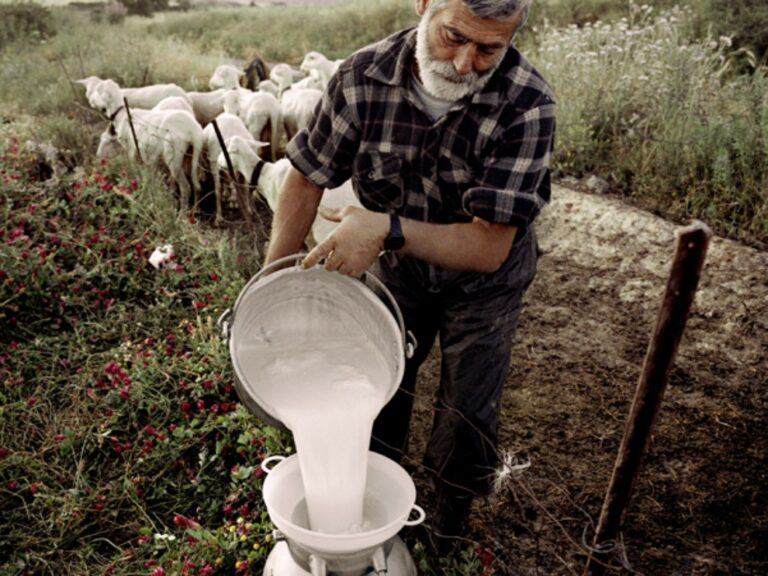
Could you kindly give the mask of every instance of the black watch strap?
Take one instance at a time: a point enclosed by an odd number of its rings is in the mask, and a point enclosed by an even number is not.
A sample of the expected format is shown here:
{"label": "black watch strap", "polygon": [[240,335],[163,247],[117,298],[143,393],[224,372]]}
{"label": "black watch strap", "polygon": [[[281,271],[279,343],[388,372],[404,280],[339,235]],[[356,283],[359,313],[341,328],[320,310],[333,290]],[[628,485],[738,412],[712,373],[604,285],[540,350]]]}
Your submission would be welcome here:
{"label": "black watch strap", "polygon": [[399,215],[395,212],[391,210],[390,215],[390,228],[389,233],[384,242],[384,247],[385,251],[396,251],[402,249],[405,244],[405,240]]}

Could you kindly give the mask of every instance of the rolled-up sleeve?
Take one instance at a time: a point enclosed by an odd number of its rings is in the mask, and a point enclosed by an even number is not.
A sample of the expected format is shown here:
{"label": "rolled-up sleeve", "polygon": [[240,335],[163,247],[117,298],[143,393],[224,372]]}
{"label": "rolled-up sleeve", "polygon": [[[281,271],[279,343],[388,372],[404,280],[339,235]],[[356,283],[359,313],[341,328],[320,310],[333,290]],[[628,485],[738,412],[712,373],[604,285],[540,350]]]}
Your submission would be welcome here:
{"label": "rolled-up sleeve", "polygon": [[352,72],[341,68],[332,78],[319,103],[308,127],[299,132],[289,143],[286,149],[286,154],[292,165],[317,186],[331,188],[339,186],[351,176],[351,167],[358,150],[360,138],[359,121],[353,104],[355,89],[353,85],[344,87]]}
{"label": "rolled-up sleeve", "polygon": [[531,223],[551,198],[550,165],[554,142],[555,124],[555,104],[550,98],[544,100],[509,122],[497,138],[493,139],[493,145],[485,151],[485,158],[475,184],[464,192],[462,199],[464,209],[470,214],[487,221],[524,227]]}

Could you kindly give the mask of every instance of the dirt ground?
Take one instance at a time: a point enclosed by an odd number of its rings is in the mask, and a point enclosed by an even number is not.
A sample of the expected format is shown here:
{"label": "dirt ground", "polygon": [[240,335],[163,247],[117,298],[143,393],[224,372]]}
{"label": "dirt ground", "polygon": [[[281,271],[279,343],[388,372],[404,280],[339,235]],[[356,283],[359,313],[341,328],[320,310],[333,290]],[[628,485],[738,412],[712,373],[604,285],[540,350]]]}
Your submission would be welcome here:
{"label": "dirt ground", "polygon": [[[553,201],[539,219],[538,232],[542,251],[537,278],[529,290],[520,322],[504,402],[499,451],[531,466],[510,475],[496,494],[478,501],[472,511],[469,538],[495,553],[495,574],[526,575],[583,574],[586,546],[591,541],[650,338],[654,328],[673,255],[676,229],[680,226],[612,199],[558,187]],[[768,437],[766,413],[768,398],[768,254],[715,236],[711,243],[698,290],[624,524],[621,541],[608,574],[762,576],[768,573]],[[439,360],[434,350],[419,381],[409,461],[418,466],[431,422],[432,395],[437,382]],[[430,511],[430,493],[424,469],[416,469],[417,501]]]}

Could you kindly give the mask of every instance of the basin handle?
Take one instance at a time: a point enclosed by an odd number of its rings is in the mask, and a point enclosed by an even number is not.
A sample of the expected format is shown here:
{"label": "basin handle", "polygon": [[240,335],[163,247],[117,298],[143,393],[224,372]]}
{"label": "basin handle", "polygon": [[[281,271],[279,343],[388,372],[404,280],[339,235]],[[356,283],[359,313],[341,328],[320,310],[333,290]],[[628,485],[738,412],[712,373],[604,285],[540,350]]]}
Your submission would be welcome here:
{"label": "basin handle", "polygon": [[309,562],[310,572],[312,576],[327,576],[328,572],[327,565],[324,559],[314,554],[310,554],[309,558]]}
{"label": "basin handle", "polygon": [[286,459],[286,457],[281,455],[274,455],[267,458],[261,462],[260,466],[263,471],[267,473],[272,472],[273,467],[269,466],[273,463],[278,463]]}
{"label": "basin handle", "polygon": [[[415,511],[419,515],[414,520],[407,519],[404,523],[405,526],[414,526],[422,523],[426,516],[424,509],[418,505],[414,504],[412,507],[411,512]],[[409,517],[410,519],[410,512]]]}

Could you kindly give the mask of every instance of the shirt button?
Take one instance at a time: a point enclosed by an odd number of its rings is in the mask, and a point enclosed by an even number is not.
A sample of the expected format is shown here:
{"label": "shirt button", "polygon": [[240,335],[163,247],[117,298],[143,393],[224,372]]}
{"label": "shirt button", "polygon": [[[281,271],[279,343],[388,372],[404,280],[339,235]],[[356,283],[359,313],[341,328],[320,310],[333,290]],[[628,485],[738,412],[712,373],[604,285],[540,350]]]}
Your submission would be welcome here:
{"label": "shirt button", "polygon": [[368,174],[368,179],[373,180],[374,180],[376,176],[375,171],[371,170]]}

